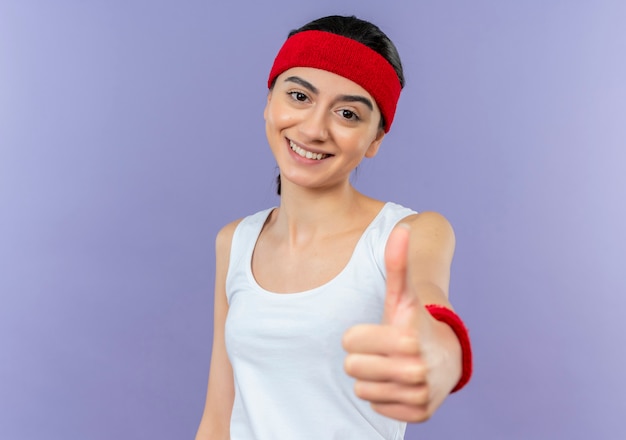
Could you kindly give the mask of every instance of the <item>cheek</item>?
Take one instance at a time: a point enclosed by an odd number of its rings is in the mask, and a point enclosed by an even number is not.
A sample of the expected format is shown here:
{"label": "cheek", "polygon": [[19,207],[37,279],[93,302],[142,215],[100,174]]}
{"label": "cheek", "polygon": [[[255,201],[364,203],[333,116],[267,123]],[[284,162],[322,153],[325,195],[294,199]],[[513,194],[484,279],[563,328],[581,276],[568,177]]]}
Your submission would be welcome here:
{"label": "cheek", "polygon": [[265,126],[266,136],[271,146],[278,145],[277,143],[282,137],[282,133],[284,129],[290,126],[290,121],[291,117],[288,111],[287,113],[284,108],[279,105],[270,103],[266,108],[264,113],[265,119]]}
{"label": "cheek", "polygon": [[290,112],[286,109],[284,105],[280,103],[275,101],[270,101],[266,107],[264,113],[266,124],[269,126],[279,126],[289,122],[291,118]]}
{"label": "cheek", "polygon": [[278,113],[274,115],[273,120],[274,127],[278,129],[283,129],[290,126],[294,124],[296,120],[291,114],[287,113]]}
{"label": "cheek", "polygon": [[338,144],[343,146],[346,150],[350,150],[355,152],[364,153],[370,144],[371,138],[369,133],[360,132],[356,133],[352,130],[349,130],[345,132],[335,132],[335,142]]}
{"label": "cheek", "polygon": [[268,109],[265,120],[266,120],[266,125],[269,127],[275,126],[276,124],[276,114],[270,109]]}

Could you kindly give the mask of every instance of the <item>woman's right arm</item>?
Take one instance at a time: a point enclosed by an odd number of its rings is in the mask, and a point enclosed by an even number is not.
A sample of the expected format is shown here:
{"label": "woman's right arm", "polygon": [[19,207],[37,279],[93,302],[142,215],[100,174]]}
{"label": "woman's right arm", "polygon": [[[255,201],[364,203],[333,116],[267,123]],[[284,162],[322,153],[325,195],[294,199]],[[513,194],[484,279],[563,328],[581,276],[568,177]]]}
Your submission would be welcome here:
{"label": "woman's right arm", "polygon": [[216,240],[216,261],[214,311],[214,323],[213,342],[207,393],[205,407],[195,440],[229,440],[230,434],[230,421],[234,399],[234,383],[232,369],[227,354],[225,344],[225,324],[228,308],[225,285],[230,256],[230,251],[233,234],[238,222],[233,222],[222,229],[218,234]]}

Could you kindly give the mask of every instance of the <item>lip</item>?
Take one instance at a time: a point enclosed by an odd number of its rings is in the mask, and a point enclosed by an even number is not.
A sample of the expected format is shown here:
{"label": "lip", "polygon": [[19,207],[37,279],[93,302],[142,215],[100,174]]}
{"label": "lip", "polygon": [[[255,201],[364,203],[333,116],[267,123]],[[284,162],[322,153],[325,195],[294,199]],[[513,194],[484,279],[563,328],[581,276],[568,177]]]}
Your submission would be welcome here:
{"label": "lip", "polygon": [[[303,161],[307,163],[319,163],[333,156],[333,155],[315,148],[311,148],[307,146],[297,142],[289,138],[285,138],[286,142],[286,146],[288,149],[290,154],[299,161]],[[310,159],[303,157],[298,154],[292,149],[290,143],[293,142],[297,146],[305,150],[315,154],[321,154],[327,156],[321,159]]]}

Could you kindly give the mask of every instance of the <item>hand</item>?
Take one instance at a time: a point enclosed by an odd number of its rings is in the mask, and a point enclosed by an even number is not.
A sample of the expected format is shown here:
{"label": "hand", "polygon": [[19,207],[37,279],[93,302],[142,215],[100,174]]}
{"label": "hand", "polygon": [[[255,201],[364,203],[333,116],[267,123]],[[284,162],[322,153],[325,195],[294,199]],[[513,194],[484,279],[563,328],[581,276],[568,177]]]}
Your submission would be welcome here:
{"label": "hand", "polygon": [[445,380],[437,370],[447,357],[443,348],[438,347],[436,336],[438,323],[433,319],[420,302],[418,295],[411,283],[408,262],[409,241],[411,232],[409,225],[401,224],[394,228],[389,238],[385,253],[385,262],[387,274],[385,303],[382,323],[377,325],[365,324],[352,327],[344,334],[343,345],[348,354],[345,361],[345,371],[356,379],[355,392],[358,397],[370,401],[374,410],[388,417],[409,422],[420,422],[428,420],[436,408],[449,392],[450,380]]}

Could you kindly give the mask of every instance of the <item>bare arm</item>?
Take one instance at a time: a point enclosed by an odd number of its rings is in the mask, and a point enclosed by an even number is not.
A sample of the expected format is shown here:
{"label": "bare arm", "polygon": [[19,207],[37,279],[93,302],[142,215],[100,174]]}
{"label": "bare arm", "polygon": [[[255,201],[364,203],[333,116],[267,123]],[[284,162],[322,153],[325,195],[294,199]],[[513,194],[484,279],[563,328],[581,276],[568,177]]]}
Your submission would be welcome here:
{"label": "bare arm", "polygon": [[383,322],[379,325],[358,325],[348,330],[344,336],[344,346],[348,353],[345,366],[347,373],[356,378],[355,393],[360,397],[371,402],[373,408],[384,415],[404,421],[419,422],[428,420],[456,384],[461,376],[461,349],[457,337],[449,326],[434,319],[423,306],[429,304],[437,304],[451,308],[448,297],[451,264],[455,242],[453,230],[446,219],[439,214],[427,212],[409,217],[402,221],[405,227],[396,227],[388,240],[385,256],[387,272],[387,287]]}
{"label": "bare arm", "polygon": [[[408,259],[408,282],[417,294],[420,305],[438,304],[454,310],[449,300],[450,271],[455,247],[454,232],[449,222],[442,215],[432,212],[425,212],[407,219],[411,229]],[[428,373],[427,383],[430,394],[430,400],[427,407],[427,419],[441,405],[451,390],[457,383],[461,375],[462,353],[458,338],[449,325],[436,320],[428,313],[423,315],[429,323],[431,337],[420,338],[421,349],[426,362]]]}
{"label": "bare arm", "polygon": [[227,354],[225,344],[225,324],[228,308],[225,285],[230,255],[230,251],[233,234],[238,222],[234,222],[224,227],[218,234],[216,240],[216,267],[214,299],[214,324],[213,343],[206,401],[202,418],[196,436],[196,440],[228,440],[230,436],[230,421],[234,397],[234,386],[232,369]]}

